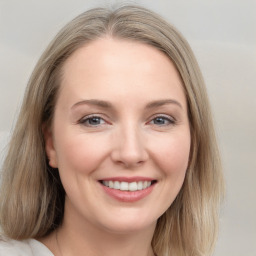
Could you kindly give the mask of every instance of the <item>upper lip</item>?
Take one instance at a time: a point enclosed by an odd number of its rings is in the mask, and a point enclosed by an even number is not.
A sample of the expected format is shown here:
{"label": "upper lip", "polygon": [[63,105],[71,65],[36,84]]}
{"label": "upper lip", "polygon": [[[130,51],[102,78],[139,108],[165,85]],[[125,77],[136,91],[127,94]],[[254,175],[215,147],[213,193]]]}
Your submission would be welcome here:
{"label": "upper lip", "polygon": [[123,182],[121,181],[126,182],[131,182],[148,181],[152,181],[157,180],[149,177],[138,176],[130,177],[124,177],[118,176],[120,177],[111,177],[100,179],[100,181],[116,181]]}

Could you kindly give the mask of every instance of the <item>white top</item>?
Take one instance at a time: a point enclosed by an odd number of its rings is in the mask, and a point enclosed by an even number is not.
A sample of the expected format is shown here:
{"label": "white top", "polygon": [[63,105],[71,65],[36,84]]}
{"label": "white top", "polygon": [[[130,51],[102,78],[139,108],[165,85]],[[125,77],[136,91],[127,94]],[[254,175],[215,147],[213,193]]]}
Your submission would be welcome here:
{"label": "white top", "polygon": [[20,241],[12,240],[4,241],[0,241],[0,256],[54,256],[53,254],[45,245],[38,241],[34,239],[29,239],[27,240]]}

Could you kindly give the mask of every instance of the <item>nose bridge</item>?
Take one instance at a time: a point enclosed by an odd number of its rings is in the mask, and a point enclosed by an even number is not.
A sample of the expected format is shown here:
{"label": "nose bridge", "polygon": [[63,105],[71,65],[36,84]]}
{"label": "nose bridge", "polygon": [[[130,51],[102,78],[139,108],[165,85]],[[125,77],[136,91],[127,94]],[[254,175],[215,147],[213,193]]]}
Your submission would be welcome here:
{"label": "nose bridge", "polygon": [[114,150],[113,151],[113,156],[114,160],[126,166],[135,166],[142,163],[143,162],[147,159],[147,152],[145,146],[145,141],[142,130],[135,122],[127,122],[122,125],[121,124],[118,130],[118,134],[115,139],[116,143],[114,144],[116,145]]}

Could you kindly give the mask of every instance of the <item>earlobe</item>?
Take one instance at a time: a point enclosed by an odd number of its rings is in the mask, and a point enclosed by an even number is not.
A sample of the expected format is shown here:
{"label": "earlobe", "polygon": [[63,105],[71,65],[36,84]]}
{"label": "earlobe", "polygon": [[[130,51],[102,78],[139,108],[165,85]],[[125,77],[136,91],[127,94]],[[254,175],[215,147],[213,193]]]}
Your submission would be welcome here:
{"label": "earlobe", "polygon": [[42,129],[44,137],[45,145],[45,149],[47,157],[49,160],[49,165],[53,168],[58,168],[57,159],[56,151],[55,148],[54,143],[53,134],[50,128],[46,126],[43,126],[43,129]]}

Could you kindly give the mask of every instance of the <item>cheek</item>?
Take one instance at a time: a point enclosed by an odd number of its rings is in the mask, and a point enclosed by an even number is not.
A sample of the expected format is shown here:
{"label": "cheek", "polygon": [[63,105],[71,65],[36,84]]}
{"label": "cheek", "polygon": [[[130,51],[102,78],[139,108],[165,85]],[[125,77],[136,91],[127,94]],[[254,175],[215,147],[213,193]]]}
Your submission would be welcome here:
{"label": "cheek", "polygon": [[97,167],[104,158],[107,153],[107,148],[104,144],[104,140],[100,138],[94,138],[94,136],[90,136],[83,134],[76,135],[72,135],[63,137],[64,138],[59,138],[60,143],[57,146],[57,150],[58,166],[60,170],[65,170],[74,172],[79,173],[88,173],[96,169]]}
{"label": "cheek", "polygon": [[165,175],[178,176],[184,177],[188,165],[190,149],[190,136],[189,132],[184,134],[179,134],[167,137],[159,142],[155,148],[155,159],[160,167],[163,172],[164,170]]}

